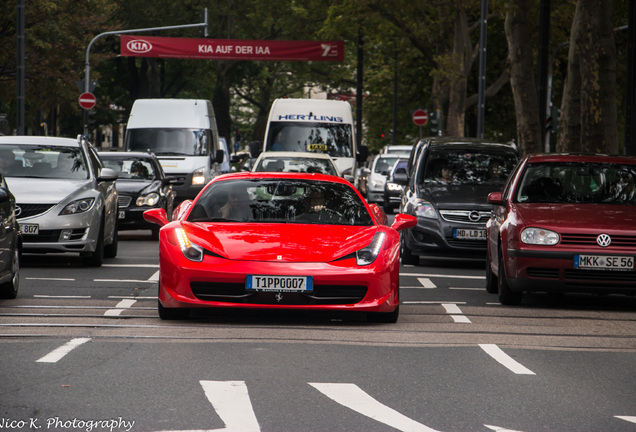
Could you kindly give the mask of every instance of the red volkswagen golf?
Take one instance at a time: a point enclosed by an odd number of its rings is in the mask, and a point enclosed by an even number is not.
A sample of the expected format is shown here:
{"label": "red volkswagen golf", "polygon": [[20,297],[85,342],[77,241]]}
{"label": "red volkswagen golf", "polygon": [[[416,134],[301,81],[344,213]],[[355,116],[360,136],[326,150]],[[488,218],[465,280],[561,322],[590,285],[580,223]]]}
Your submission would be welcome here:
{"label": "red volkswagen golf", "polygon": [[526,155],[511,175],[503,191],[490,193],[487,201],[494,205],[493,214],[487,224],[488,258],[486,273],[487,292],[498,293],[501,304],[512,305],[521,303],[523,292],[567,292],[636,294],[636,274],[635,270],[636,244],[636,158],[623,156],[565,154]]}
{"label": "red volkswagen golf", "polygon": [[231,174],[220,176],[211,181],[192,202],[186,200],[175,210],[173,222],[168,222],[164,209],[147,210],[144,214],[146,220],[161,225],[159,244],[160,273],[158,310],[162,319],[186,318],[191,308],[253,308],[315,310],[346,310],[366,312],[369,321],[396,322],[399,312],[399,230],[416,225],[416,217],[397,214],[391,227],[386,225],[386,217],[378,206],[369,206],[351,184],[342,178],[329,175],[269,172]]}

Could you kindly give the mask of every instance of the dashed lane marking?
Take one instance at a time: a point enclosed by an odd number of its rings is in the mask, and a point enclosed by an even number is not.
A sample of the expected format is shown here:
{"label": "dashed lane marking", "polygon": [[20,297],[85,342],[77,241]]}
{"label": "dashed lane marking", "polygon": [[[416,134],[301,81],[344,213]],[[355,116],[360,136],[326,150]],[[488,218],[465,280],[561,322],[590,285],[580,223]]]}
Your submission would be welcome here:
{"label": "dashed lane marking", "polygon": [[478,344],[482,349],[494,359],[501,364],[516,374],[527,375],[536,375],[536,374],[522,365],[502,351],[497,345],[491,344]]}
{"label": "dashed lane marking", "polygon": [[57,362],[77,347],[91,340],[91,338],[75,338],[41,358],[35,362],[48,363],[55,363]]}

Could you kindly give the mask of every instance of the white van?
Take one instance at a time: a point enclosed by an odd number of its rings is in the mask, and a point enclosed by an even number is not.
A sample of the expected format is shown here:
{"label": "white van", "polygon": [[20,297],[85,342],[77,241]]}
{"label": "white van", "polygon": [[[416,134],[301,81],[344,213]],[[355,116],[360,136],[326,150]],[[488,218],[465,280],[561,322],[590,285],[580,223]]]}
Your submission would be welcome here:
{"label": "white van", "polygon": [[212,178],[221,173],[221,164],[227,155],[220,144],[214,111],[210,101],[195,99],[138,99],[133,104],[127,126],[124,145],[126,151],[151,151],[157,156],[167,176],[174,177],[173,189],[177,192],[177,200],[192,199]]}
{"label": "white van", "polygon": [[367,147],[357,148],[353,118],[350,103],[343,101],[320,99],[289,99],[285,98],[275,100],[272,104],[269,115],[262,151],[286,151],[327,153],[332,158],[343,177],[355,184],[356,168],[356,162],[366,160],[368,153]]}

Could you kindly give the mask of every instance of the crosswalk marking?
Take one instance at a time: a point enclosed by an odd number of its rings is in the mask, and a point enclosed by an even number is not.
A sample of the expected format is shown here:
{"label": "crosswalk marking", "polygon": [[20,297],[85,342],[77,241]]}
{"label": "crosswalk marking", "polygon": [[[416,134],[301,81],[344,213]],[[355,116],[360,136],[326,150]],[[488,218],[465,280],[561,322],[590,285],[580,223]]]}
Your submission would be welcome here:
{"label": "crosswalk marking", "polygon": [[336,402],[359,413],[404,432],[439,432],[413,420],[374,399],[355,384],[343,383],[308,383],[313,387]]}

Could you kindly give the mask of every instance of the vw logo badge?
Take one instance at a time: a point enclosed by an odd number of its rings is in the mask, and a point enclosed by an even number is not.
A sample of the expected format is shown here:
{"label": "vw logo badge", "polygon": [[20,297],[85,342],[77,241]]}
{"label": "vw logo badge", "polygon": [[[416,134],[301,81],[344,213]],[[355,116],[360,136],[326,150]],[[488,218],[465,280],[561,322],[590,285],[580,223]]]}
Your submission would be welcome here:
{"label": "vw logo badge", "polygon": [[610,246],[611,242],[611,238],[609,235],[605,234],[599,234],[596,240],[598,245],[602,247],[606,247]]}
{"label": "vw logo badge", "polygon": [[471,211],[468,216],[469,218],[472,222],[476,222],[479,221],[481,216],[480,215],[478,211]]}
{"label": "vw logo badge", "polygon": [[14,213],[16,217],[20,215],[22,211],[21,207],[17,205],[15,207]]}

